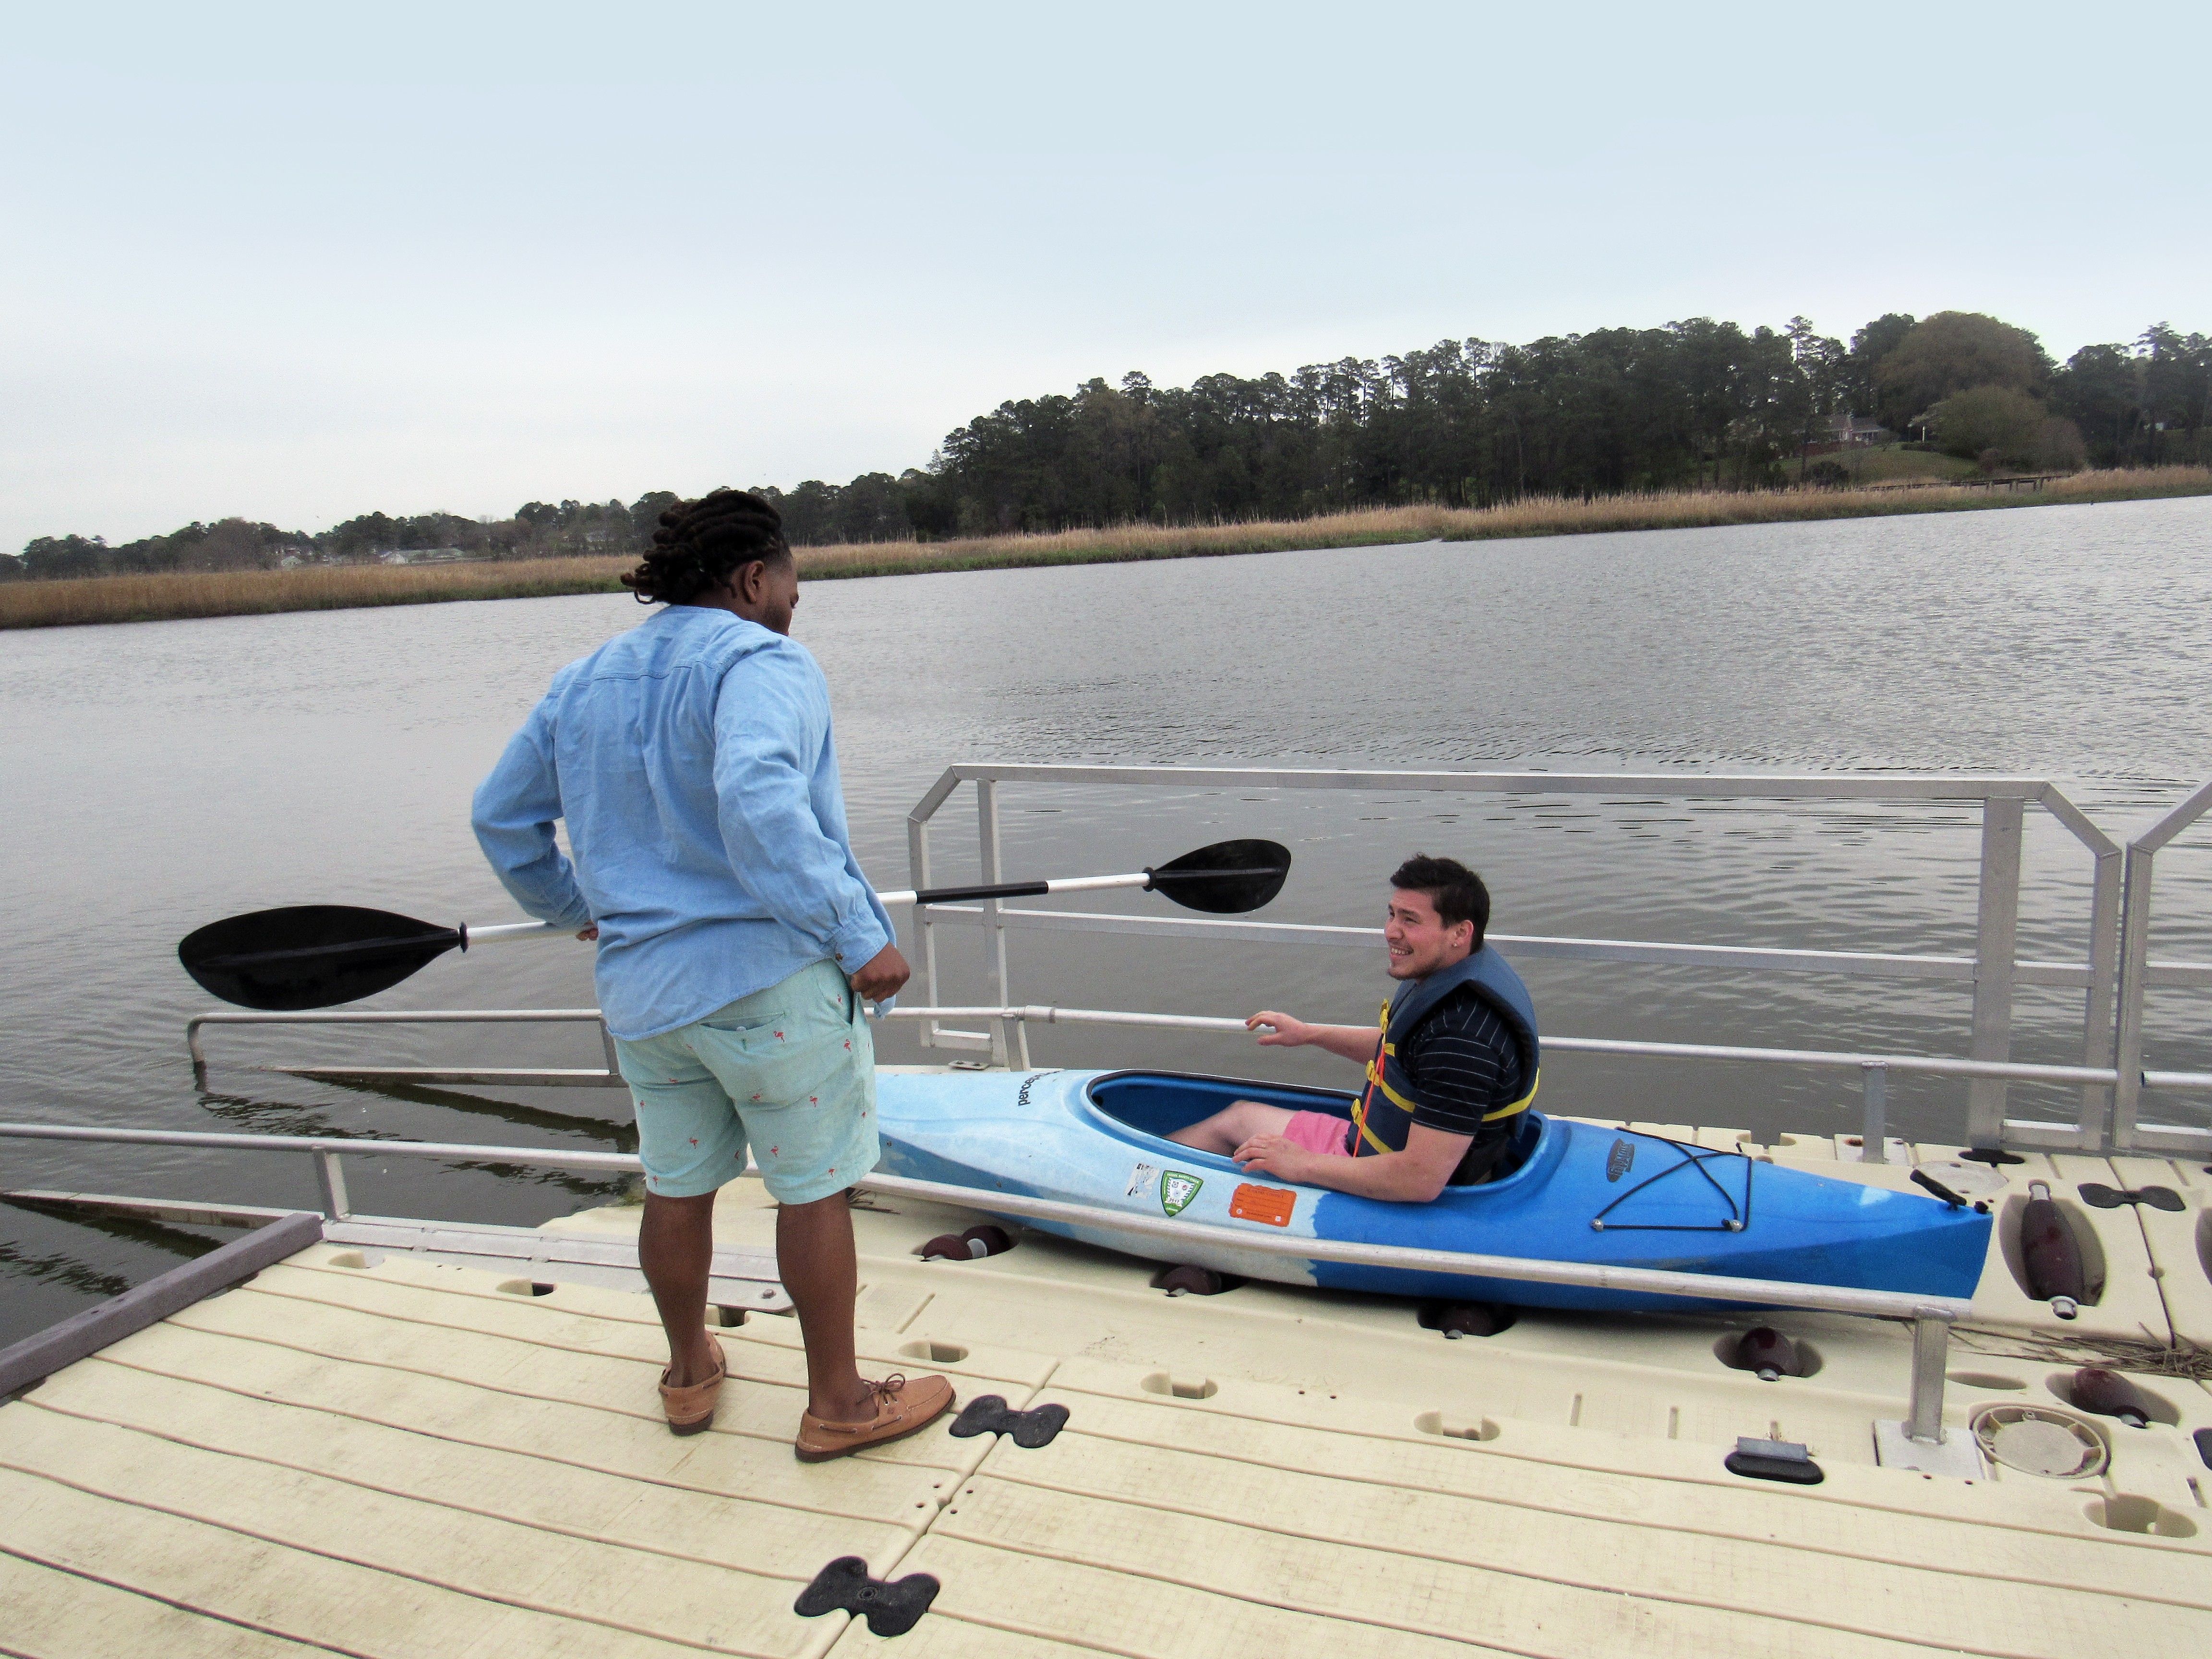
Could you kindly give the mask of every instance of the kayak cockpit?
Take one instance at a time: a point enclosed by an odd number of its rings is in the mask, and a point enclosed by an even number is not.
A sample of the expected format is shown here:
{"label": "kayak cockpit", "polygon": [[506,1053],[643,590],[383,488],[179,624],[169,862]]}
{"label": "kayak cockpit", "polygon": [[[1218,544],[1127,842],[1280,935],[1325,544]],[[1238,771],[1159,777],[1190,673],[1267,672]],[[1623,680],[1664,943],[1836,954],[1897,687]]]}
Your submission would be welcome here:
{"label": "kayak cockpit", "polygon": [[[1090,1079],[1084,1091],[1085,1103],[1109,1129],[1158,1139],[1209,1116],[1238,1101],[1253,1101],[1289,1110],[1316,1112],[1344,1119],[1349,1127],[1356,1097],[1345,1091],[1216,1076],[1152,1071],[1123,1071],[1102,1073]],[[1514,1144],[1496,1164],[1492,1182],[1502,1180],[1528,1160],[1542,1139],[1545,1120],[1534,1110],[1522,1114],[1523,1121]]]}

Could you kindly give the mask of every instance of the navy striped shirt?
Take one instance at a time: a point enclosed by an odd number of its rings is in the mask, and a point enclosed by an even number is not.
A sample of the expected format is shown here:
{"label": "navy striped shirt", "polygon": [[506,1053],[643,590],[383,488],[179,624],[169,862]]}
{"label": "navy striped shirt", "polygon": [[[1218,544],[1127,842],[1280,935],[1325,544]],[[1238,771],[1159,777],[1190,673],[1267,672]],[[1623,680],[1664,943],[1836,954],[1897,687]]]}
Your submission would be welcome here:
{"label": "navy striped shirt", "polygon": [[1522,1050],[1505,1019],[1470,986],[1461,986],[1444,998],[1419,1024],[1399,1048],[1398,1058],[1413,1087],[1413,1121],[1443,1133],[1504,1139],[1517,1126],[1510,1119],[1486,1125],[1482,1121],[1489,1113],[1513,1104],[1527,1092]]}

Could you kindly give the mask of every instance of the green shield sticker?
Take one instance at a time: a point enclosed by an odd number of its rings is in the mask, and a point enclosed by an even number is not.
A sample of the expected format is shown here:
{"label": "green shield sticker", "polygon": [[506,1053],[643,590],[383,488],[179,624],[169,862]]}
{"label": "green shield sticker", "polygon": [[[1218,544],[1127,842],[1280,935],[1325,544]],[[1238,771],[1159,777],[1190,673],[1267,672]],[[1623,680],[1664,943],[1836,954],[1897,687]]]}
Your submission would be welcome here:
{"label": "green shield sticker", "polygon": [[1160,1183],[1160,1201],[1164,1214],[1170,1218],[1176,1216],[1191,1202],[1203,1185],[1202,1179],[1183,1172],[1169,1170],[1163,1173]]}

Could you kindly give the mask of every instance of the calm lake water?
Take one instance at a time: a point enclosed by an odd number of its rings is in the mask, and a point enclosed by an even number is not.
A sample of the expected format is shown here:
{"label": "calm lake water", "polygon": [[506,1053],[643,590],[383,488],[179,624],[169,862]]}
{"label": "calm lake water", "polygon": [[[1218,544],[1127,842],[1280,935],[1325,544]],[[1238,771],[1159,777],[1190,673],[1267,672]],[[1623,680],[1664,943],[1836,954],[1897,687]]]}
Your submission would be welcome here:
{"label": "calm lake water", "polygon": [[[854,580],[810,586],[795,628],[829,672],[856,842],[881,886],[907,885],[903,814],[947,763],[975,759],[1649,772],[1688,789],[1698,773],[1956,771],[2050,776],[2111,834],[2130,834],[2212,772],[2212,500]],[[265,1069],[275,1063],[596,1065],[589,1028],[213,1033],[210,1088],[192,1085],[182,1025],[210,1003],[175,965],[175,940],[210,919],[282,902],[368,902],[442,921],[514,920],[467,828],[469,793],[555,669],[641,617],[628,598],[589,597],[55,630],[0,635],[0,825],[12,912],[0,1053],[6,1119],[629,1148],[626,1097],[604,1091],[372,1092],[312,1085]],[[1374,925],[1389,870],[1417,848],[1466,858],[1491,882],[1496,932],[1914,952],[1971,950],[1978,814],[1972,808],[1711,801],[1629,784],[1606,798],[1006,787],[1002,812],[1010,877],[1129,870],[1233,834],[1291,843],[1295,872],[1265,919]],[[1559,1034],[1962,1054],[1968,989],[1939,983],[1537,962],[1526,969],[1548,1030]],[[1275,1005],[1311,1018],[1366,1020],[1386,987],[1378,952],[1015,935],[1016,1000],[1231,1016]],[[1556,1109],[1778,1130],[1854,1129],[1856,1078],[1556,1055],[1546,1065],[1544,1103]],[[0,1205],[0,1342],[28,1333],[228,1235],[136,1224],[91,1225]],[[0,1185],[306,1205],[315,1196],[304,1158],[0,1142]],[[349,1159],[357,1209],[526,1224],[611,1196],[617,1184],[503,1167],[450,1167]],[[366,1007],[586,1006],[593,1001],[586,948],[559,941],[451,956]],[[1226,1039],[1058,1028],[1032,1038],[1040,1064],[1162,1063],[1316,1081],[1348,1081],[1340,1063]],[[2029,811],[2022,954],[2079,957],[2086,938],[2087,856],[2043,813]],[[2212,959],[2212,833],[2200,826],[2160,866],[2158,956]],[[2079,1057],[2079,997],[2022,991],[2014,1053],[2055,1062]],[[2153,1065],[2212,1066],[2203,994],[2166,992],[2153,1000]],[[1893,1083],[1893,1122],[1928,1139],[1963,1133],[1963,1088]],[[972,870],[974,812],[964,793],[941,814],[939,880]],[[947,1000],[983,995],[973,932],[946,930]],[[2021,1090],[2016,1112],[2070,1115],[2059,1091]],[[1071,906],[1176,914],[1154,897],[1113,895]],[[917,1058],[909,1027],[880,1035],[884,1060]],[[2160,1104],[2181,1121],[2212,1121],[2202,1098]]]}

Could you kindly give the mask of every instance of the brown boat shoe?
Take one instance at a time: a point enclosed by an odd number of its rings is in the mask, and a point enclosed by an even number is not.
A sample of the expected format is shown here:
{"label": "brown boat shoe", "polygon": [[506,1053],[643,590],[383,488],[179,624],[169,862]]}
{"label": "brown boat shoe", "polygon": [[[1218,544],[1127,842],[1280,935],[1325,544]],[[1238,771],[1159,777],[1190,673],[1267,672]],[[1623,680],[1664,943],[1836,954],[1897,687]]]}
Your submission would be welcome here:
{"label": "brown boat shoe", "polygon": [[872,1419],[851,1422],[830,1422],[805,1411],[794,1446],[795,1456],[803,1462],[819,1462],[896,1441],[926,1428],[955,1404],[955,1393],[948,1379],[937,1374],[910,1380],[896,1373],[881,1382],[868,1383],[876,1410]]}
{"label": "brown boat shoe", "polygon": [[688,1436],[702,1432],[711,1426],[720,1391],[728,1375],[726,1353],[718,1340],[713,1344],[717,1358],[717,1373],[705,1382],[683,1387],[671,1387],[667,1380],[674,1368],[672,1364],[661,1373],[659,1392],[669,1428],[676,1436]]}

